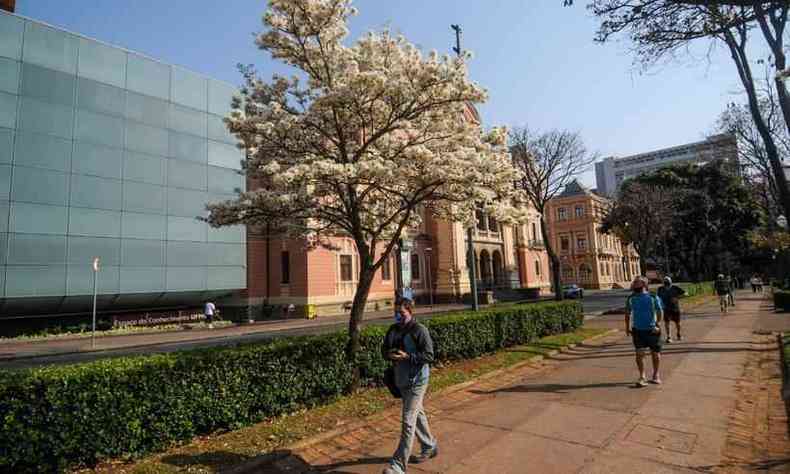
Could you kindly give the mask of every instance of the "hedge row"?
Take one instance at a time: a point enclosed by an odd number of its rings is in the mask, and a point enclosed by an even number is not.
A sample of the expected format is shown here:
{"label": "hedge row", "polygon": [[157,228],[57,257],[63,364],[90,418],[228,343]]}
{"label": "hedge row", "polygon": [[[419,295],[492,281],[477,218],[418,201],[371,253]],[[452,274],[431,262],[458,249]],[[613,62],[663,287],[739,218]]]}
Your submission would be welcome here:
{"label": "hedge row", "polygon": [[784,311],[790,311],[790,291],[782,290],[774,290],[773,294],[774,306],[775,310]]}
{"label": "hedge row", "polygon": [[[91,465],[102,459],[132,457],[165,448],[172,443],[215,431],[236,429],[272,416],[321,403],[346,391],[350,384],[350,365],[344,353],[348,334],[344,333],[281,339],[274,342],[137,357],[110,359],[78,365],[0,372],[0,471],[50,471],[78,465]],[[572,330],[582,325],[581,306],[574,301],[510,306],[476,313],[464,312],[435,318],[426,322],[434,338],[438,360],[471,358],[508,346],[525,343],[542,336]],[[363,330],[360,360],[364,383],[370,385],[379,384],[386,364],[380,354],[380,346],[386,327],[370,327]]]}

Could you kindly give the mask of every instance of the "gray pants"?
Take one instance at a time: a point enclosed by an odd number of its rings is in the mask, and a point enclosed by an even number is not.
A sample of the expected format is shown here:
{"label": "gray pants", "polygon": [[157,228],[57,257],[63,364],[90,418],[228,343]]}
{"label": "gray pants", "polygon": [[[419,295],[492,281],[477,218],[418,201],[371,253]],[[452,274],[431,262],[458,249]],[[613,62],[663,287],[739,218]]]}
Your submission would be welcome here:
{"label": "gray pants", "polygon": [[405,473],[410,456],[415,433],[421,446],[422,453],[430,451],[437,445],[430,431],[427,417],[423,405],[423,399],[428,387],[428,383],[401,389],[403,404],[401,421],[402,425],[399,445],[390,462],[391,468],[399,473]]}

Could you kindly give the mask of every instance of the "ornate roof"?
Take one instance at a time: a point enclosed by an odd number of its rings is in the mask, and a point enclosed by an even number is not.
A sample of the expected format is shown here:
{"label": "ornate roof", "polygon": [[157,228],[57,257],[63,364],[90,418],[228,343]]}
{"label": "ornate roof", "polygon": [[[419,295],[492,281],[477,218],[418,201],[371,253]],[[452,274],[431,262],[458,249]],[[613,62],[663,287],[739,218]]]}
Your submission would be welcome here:
{"label": "ornate roof", "polygon": [[556,197],[565,197],[579,195],[588,195],[593,193],[576,179],[575,179],[566,186],[562,193]]}

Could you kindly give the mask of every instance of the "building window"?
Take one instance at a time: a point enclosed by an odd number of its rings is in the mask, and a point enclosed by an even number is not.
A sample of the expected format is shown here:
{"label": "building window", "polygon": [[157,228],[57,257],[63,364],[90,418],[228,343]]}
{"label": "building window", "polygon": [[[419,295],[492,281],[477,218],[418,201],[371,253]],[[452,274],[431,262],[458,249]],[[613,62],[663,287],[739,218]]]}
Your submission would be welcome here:
{"label": "building window", "polygon": [[485,215],[483,212],[482,206],[478,205],[478,206],[475,212],[477,222],[477,226],[478,230],[483,231],[487,231],[487,220]]}
{"label": "building window", "polygon": [[411,272],[413,280],[420,280],[421,277],[420,272],[420,261],[418,253],[411,253]]}
{"label": "building window", "polygon": [[348,282],[353,281],[353,272],[352,255],[340,255],[340,271],[341,281]]}
{"label": "building window", "polygon": [[558,207],[557,214],[558,220],[566,220],[567,218],[567,209],[563,207],[559,208]]}
{"label": "building window", "polygon": [[392,258],[388,257],[383,261],[381,270],[382,278],[383,281],[387,281],[392,280],[390,263],[391,259]]}
{"label": "building window", "polygon": [[586,250],[587,247],[586,236],[577,236],[577,248],[580,250]]}
{"label": "building window", "polygon": [[580,218],[584,216],[584,208],[581,206],[576,206],[575,209],[575,216],[578,218]]}
{"label": "building window", "polygon": [[535,263],[535,272],[537,276],[540,276],[541,274],[541,268],[540,261],[536,260]]}
{"label": "building window", "polygon": [[567,237],[561,237],[560,240],[560,246],[562,251],[568,251],[569,249],[569,238]]}
{"label": "building window", "polygon": [[532,240],[535,241],[536,241],[538,240],[537,235],[537,230],[535,222],[531,223],[532,236]]}
{"label": "building window", "polygon": [[288,251],[281,251],[281,284],[290,284],[290,257]]}
{"label": "building window", "polygon": [[489,231],[497,233],[499,231],[498,224],[494,216],[489,216],[488,219],[488,227]]}

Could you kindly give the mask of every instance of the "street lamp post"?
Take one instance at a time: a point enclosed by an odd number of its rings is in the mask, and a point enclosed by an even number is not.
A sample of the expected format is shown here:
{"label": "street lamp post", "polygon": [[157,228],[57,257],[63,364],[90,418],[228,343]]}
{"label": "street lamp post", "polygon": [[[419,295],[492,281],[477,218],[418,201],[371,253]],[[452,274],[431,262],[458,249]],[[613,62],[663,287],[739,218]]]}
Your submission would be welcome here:
{"label": "street lamp post", "polygon": [[93,297],[92,320],[91,347],[93,349],[95,349],[96,314],[97,290],[97,285],[99,268],[100,258],[98,257],[94,257],[92,265],[93,273]]}
{"label": "street lamp post", "polygon": [[431,271],[431,256],[432,248],[429,247],[425,249],[426,256],[427,286],[429,294],[429,302],[432,309],[434,305],[433,294],[433,285]]}

